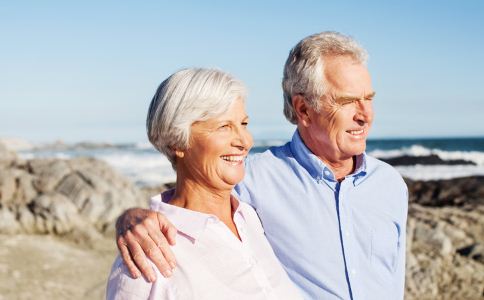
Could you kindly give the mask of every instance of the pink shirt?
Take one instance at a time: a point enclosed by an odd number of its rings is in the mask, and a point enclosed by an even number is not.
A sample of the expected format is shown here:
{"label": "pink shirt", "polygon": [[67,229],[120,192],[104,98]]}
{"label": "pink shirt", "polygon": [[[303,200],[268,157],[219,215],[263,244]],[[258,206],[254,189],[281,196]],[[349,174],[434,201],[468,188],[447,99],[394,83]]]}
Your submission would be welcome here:
{"label": "pink shirt", "polygon": [[107,287],[107,299],[302,299],[299,291],[290,280],[275,255],[266,238],[258,216],[252,207],[233,198],[233,207],[237,207],[234,216],[234,221],[242,241],[238,240],[225,224],[213,215],[205,214],[163,203],[170,199],[173,191],[163,193],[163,202],[161,194],[151,199],[151,209],[163,213],[175,226],[178,230],[176,245],[172,247],[177,260],[177,266],[171,278],[164,278],[153,264],[153,268],[157,275],[157,280],[153,283],[147,282],[144,278],[132,279],[127,269],[119,256],[113,264]]}

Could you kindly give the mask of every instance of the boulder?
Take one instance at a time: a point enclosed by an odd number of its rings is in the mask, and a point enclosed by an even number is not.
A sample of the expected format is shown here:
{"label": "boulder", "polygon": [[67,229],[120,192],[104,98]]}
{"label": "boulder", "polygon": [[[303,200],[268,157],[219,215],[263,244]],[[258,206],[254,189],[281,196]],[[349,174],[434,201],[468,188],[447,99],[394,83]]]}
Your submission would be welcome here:
{"label": "boulder", "polygon": [[0,167],[0,207],[3,215],[0,227],[0,233],[36,233],[60,235],[70,234],[78,236],[77,240],[92,240],[103,234],[111,235],[114,231],[114,223],[118,215],[127,208],[135,206],[146,206],[148,200],[141,191],[126,178],[118,173],[104,162],[91,158],[78,158],[70,160],[52,159],[35,159],[24,161],[18,159]]}

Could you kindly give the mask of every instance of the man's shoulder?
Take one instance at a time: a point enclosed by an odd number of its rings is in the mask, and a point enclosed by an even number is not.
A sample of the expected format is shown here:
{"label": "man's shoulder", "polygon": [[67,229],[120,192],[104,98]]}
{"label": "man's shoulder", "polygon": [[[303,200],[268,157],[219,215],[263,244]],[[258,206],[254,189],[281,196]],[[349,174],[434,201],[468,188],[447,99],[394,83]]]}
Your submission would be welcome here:
{"label": "man's shoulder", "polygon": [[[269,189],[274,186],[279,185],[293,175],[295,166],[295,160],[291,152],[289,144],[272,147],[261,153],[252,154],[246,158],[245,165],[245,174],[243,182],[239,183],[236,191],[240,193],[241,187],[251,190],[251,192]],[[242,200],[247,202],[246,198],[242,196]]]}
{"label": "man's shoulder", "polygon": [[387,163],[374,157],[367,155],[366,156],[367,166],[369,174],[374,174],[383,175],[389,178],[390,179],[394,179],[402,183],[404,183],[403,179],[401,175],[394,167]]}
{"label": "man's shoulder", "polygon": [[273,146],[264,151],[260,153],[251,154],[247,159],[247,163],[251,164],[256,166],[260,164],[262,165],[266,163],[270,163],[276,161],[282,161],[292,156],[290,149],[289,142],[285,144],[278,146]]}
{"label": "man's shoulder", "polygon": [[394,189],[394,192],[400,192],[405,199],[408,198],[408,190],[407,185],[400,173],[392,166],[389,164],[376,158],[370,156],[366,156],[368,177],[374,179],[376,183],[380,184],[384,183],[385,186],[391,189]]}
{"label": "man's shoulder", "polygon": [[276,173],[287,171],[286,169],[290,169],[292,164],[294,163],[294,158],[292,153],[290,149],[289,143],[279,146],[274,146],[269,148],[263,152],[250,155],[246,160],[246,179],[254,176],[259,177],[264,174],[273,176],[275,172]]}

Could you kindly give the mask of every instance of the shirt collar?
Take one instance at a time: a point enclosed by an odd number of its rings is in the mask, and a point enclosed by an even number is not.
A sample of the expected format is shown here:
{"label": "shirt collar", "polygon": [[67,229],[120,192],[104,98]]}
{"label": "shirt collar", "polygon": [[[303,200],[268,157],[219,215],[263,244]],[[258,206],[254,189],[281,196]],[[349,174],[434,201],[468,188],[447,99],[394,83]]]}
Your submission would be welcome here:
{"label": "shirt collar", "polygon": [[[319,181],[323,180],[332,186],[337,182],[331,169],[324,164],[322,160],[312,153],[310,149],[305,145],[297,129],[293,135],[290,145],[291,150],[299,164],[304,167],[315,180]],[[360,183],[362,178],[366,175],[367,161],[366,152],[356,156],[356,167],[354,172],[346,177],[353,177],[353,184],[356,185]]]}
{"label": "shirt collar", "polygon": [[[199,238],[206,228],[208,224],[221,222],[215,215],[203,213],[168,204],[168,203],[173,197],[176,189],[170,189],[151,198],[150,203],[150,208],[155,211],[163,213],[176,228],[178,231],[187,236],[194,242]],[[231,206],[235,209],[234,216],[237,214],[241,215],[245,222],[244,212],[244,208],[236,197],[232,193],[231,200]]]}

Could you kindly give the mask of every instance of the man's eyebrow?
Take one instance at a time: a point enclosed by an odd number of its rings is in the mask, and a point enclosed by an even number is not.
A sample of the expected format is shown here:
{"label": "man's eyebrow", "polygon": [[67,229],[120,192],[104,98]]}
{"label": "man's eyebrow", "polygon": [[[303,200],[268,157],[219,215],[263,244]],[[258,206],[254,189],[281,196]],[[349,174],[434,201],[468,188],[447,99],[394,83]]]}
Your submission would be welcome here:
{"label": "man's eyebrow", "polygon": [[[360,100],[361,98],[353,96],[339,96],[335,98],[335,101],[339,102],[343,102],[356,101]],[[373,92],[369,94],[364,96],[364,99],[372,99],[376,94],[376,92]]]}

